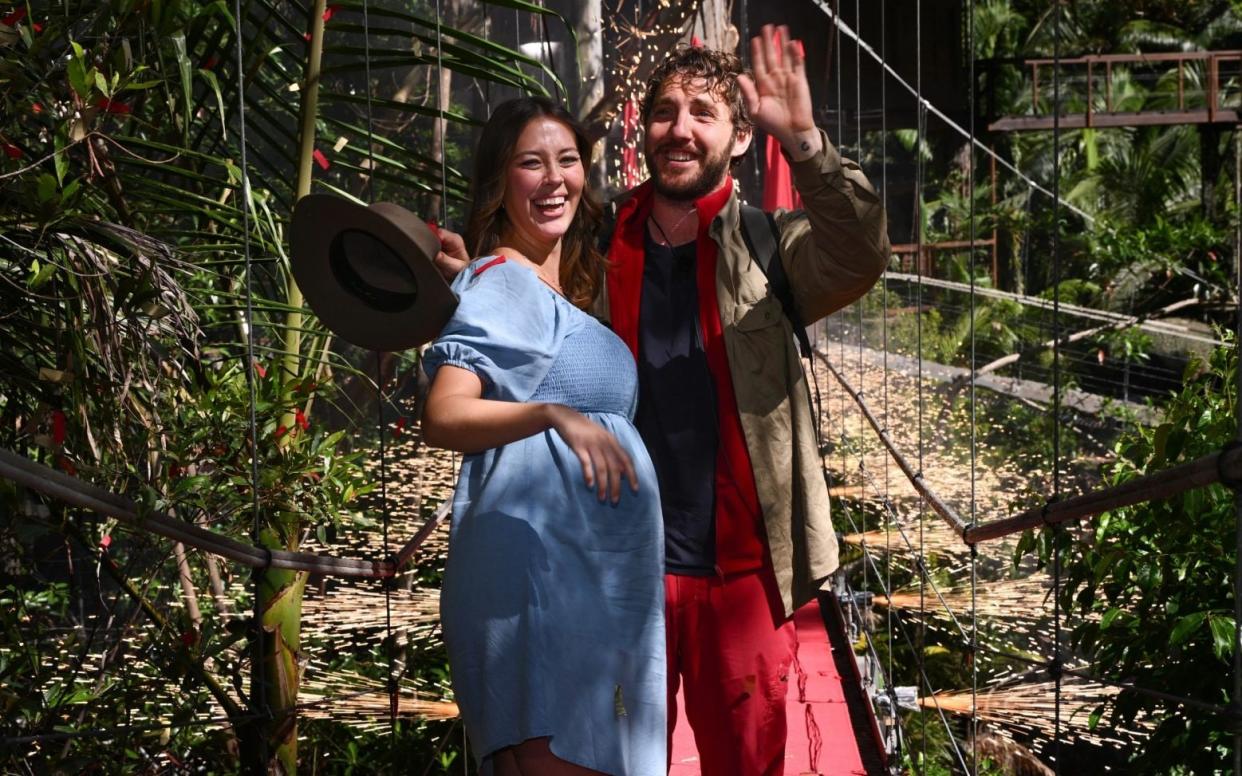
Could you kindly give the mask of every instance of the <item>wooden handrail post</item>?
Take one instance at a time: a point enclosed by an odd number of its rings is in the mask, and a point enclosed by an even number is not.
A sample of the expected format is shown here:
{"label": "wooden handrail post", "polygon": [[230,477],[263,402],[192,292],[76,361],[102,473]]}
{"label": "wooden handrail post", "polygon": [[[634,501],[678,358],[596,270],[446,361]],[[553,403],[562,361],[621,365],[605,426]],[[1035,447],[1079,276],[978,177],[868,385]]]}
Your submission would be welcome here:
{"label": "wooden handrail post", "polygon": [[1039,81],[1038,72],[1039,65],[1033,62],[1032,65],[1032,113],[1034,114],[1038,113],[1039,107],[1038,85]]}
{"label": "wooden handrail post", "polygon": [[1087,128],[1093,127],[1093,62],[1089,60],[1087,64],[1087,82],[1086,105],[1086,114],[1085,123]]}
{"label": "wooden handrail post", "polygon": [[1219,76],[1218,57],[1212,54],[1208,61],[1208,113],[1210,122],[1215,122],[1217,117],[1219,81]]}
{"label": "wooden handrail post", "polygon": [[1184,110],[1184,61],[1179,60],[1178,65],[1178,110]]}
{"label": "wooden handrail post", "polygon": [[1110,113],[1114,110],[1113,109],[1111,83],[1112,71],[1112,63],[1107,61],[1106,66],[1105,85],[1106,111]]}

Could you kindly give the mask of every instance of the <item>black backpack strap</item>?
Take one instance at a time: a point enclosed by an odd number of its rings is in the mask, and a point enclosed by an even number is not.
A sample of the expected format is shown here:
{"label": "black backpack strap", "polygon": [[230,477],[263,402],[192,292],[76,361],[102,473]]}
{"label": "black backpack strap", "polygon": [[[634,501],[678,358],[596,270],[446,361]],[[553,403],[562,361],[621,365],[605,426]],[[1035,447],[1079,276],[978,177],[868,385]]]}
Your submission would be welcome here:
{"label": "black backpack strap", "polygon": [[606,258],[609,254],[612,239],[617,225],[616,218],[618,207],[616,201],[612,200],[604,203],[602,207],[602,218],[597,233],[597,249],[602,256]]}
{"label": "black backpack strap", "polygon": [[772,292],[779,302],[785,315],[792,325],[803,358],[812,358],[812,351],[806,329],[797,311],[789,282],[779,255],[779,233],[774,216],[754,206],[741,205],[742,235],[751,254],[767,277]]}

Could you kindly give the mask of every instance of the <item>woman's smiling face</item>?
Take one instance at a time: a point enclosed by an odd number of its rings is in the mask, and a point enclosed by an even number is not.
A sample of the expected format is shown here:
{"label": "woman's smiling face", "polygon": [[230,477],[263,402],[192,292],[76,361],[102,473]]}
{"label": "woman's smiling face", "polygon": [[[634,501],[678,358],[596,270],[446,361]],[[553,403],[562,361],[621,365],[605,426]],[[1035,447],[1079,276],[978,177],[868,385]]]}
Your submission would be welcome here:
{"label": "woman's smiling face", "polygon": [[551,246],[568,231],[580,201],[585,181],[585,169],[572,132],[567,126],[555,119],[544,116],[529,121],[518,138],[507,171],[503,204],[509,227],[521,241]]}

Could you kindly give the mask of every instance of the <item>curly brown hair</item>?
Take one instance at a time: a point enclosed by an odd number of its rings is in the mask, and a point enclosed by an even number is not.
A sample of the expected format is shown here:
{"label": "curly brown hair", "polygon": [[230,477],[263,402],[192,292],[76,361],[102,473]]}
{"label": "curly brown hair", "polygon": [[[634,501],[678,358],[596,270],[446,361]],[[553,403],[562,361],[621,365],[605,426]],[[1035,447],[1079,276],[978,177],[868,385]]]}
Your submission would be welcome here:
{"label": "curly brown hair", "polygon": [[[656,99],[664,85],[672,79],[682,83],[705,80],[707,90],[720,98],[730,106],[731,116],[735,129],[740,132],[754,127],[737,80],[739,75],[750,75],[750,70],[744,66],[740,58],[734,54],[724,51],[692,46],[682,43],[677,46],[655,70],[647,81],[645,93],[640,106],[640,114],[643,127],[647,125]],[[740,158],[735,156],[734,163]]]}
{"label": "curly brown hair", "polygon": [[[467,250],[475,257],[486,255],[496,249],[507,220],[502,205],[505,189],[505,174],[520,135],[530,121],[542,117],[549,117],[565,125],[573,135],[584,170],[590,171],[592,145],[580,123],[559,104],[539,95],[509,100],[497,106],[483,129],[476,151],[472,190],[473,198],[464,235]],[[596,247],[595,234],[603,217],[602,208],[588,183],[584,188],[575,214],[562,242],[559,278],[566,297],[576,306],[585,309],[592,304],[601,287],[607,262]]]}

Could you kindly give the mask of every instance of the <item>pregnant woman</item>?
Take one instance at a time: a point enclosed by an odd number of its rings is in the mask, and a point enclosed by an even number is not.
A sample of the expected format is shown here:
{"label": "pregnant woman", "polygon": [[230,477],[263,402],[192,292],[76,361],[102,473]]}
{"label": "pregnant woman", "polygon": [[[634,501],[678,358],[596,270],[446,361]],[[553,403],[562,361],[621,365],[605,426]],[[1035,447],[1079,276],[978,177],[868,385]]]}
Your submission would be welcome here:
{"label": "pregnant woman", "polygon": [[636,404],[635,362],[621,339],[582,310],[598,292],[605,269],[593,241],[601,210],[585,187],[591,145],[575,119],[547,98],[522,98],[499,105],[484,128],[478,148],[465,244],[476,258],[453,282],[461,303],[443,333],[423,357],[432,382],[423,422],[427,443],[465,453],[453,505],[450,546],[441,599],[443,628],[457,701],[484,773],[499,776],[550,776],[597,773],[638,776],[666,774],[666,702],[662,528],[655,473],[632,421]]}

